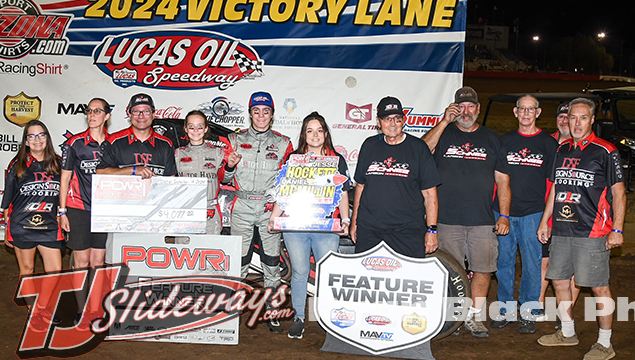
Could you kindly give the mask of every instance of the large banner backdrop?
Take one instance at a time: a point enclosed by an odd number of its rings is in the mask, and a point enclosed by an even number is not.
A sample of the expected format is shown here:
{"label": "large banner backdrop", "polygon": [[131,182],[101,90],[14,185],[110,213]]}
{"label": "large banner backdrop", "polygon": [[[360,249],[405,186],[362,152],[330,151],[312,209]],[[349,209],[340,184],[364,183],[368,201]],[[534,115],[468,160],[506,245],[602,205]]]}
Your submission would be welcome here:
{"label": "large banner backdrop", "polygon": [[109,132],[129,126],[125,108],[130,96],[144,91],[155,99],[158,118],[183,118],[188,111],[198,108],[206,113],[210,120],[232,129],[248,126],[247,101],[252,92],[262,90],[271,92],[276,103],[274,129],[297,140],[303,117],[315,110],[323,114],[332,130],[335,144],[354,172],[359,148],[364,139],[376,133],[375,106],[383,96],[392,95],[401,99],[407,116],[406,131],[419,136],[438,122],[454,92],[462,83],[467,0],[89,0],[0,0],[0,73],[4,120],[0,121],[0,163],[4,169],[16,152],[21,140],[22,126],[31,119],[39,119],[46,123],[56,144],[61,144],[69,135],[86,129],[84,106],[92,97],[103,97],[114,105]]}

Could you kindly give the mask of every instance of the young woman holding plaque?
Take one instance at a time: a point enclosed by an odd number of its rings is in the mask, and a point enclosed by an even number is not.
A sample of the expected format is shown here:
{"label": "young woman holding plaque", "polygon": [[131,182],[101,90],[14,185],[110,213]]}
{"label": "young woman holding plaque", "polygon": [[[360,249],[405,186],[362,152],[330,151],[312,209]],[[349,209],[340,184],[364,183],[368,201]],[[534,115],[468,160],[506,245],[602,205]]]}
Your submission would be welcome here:
{"label": "young woman holding plaque", "polygon": [[175,159],[178,175],[188,177],[204,177],[208,179],[207,200],[207,211],[206,234],[220,234],[222,229],[222,216],[218,202],[218,194],[220,190],[220,182],[226,180],[224,175],[229,175],[225,165],[233,169],[240,159],[238,155],[231,151],[231,147],[227,139],[221,136],[217,141],[205,140],[204,137],[208,130],[206,115],[199,110],[193,110],[186,115],[184,127],[189,140],[188,144],[175,150]]}
{"label": "young woman holding plaque", "polygon": [[[288,333],[288,338],[302,339],[304,331],[305,310],[307,293],[307,285],[310,269],[310,256],[312,251],[316,262],[330,251],[338,252],[340,234],[347,235],[350,222],[349,214],[348,195],[347,191],[351,188],[349,179],[344,184],[341,199],[337,209],[330,215],[334,218],[341,217],[342,233],[316,232],[283,232],[283,237],[291,262],[292,271],[291,286],[292,303],[295,313],[295,317]],[[343,156],[337,153],[334,149],[330,132],[324,117],[317,112],[311,112],[303,121],[297,148],[292,154],[305,154],[312,153],[317,155],[334,156],[339,156],[338,172],[350,178],[346,161]],[[269,224],[269,231],[273,231],[273,218],[281,216],[283,212],[276,203]]]}
{"label": "young woman holding plaque", "polygon": [[[14,249],[19,267],[20,277],[33,274],[36,252],[40,252],[46,273],[62,270],[62,259],[61,250],[64,244],[61,230],[58,223],[58,211],[60,184],[60,157],[55,153],[48,130],[42,121],[31,120],[24,127],[21,145],[16,157],[10,162],[6,173],[4,195],[2,201],[6,223],[5,245]],[[43,328],[47,326],[53,315],[42,309],[37,309],[28,326]],[[52,293],[52,289],[37,289],[42,304],[48,302],[47,297]]]}

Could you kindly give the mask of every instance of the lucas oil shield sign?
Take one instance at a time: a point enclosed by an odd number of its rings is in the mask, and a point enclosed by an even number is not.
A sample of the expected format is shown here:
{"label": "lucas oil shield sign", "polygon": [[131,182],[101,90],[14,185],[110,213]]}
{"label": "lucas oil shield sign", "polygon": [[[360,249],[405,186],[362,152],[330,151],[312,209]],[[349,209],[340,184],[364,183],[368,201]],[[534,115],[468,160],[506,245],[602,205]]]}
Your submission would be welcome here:
{"label": "lucas oil shield sign", "polygon": [[320,324],[332,335],[349,344],[373,354],[378,355],[405,349],[427,342],[441,331],[445,320],[448,277],[448,271],[437,258],[418,259],[407,257],[393,251],[389,246],[383,243],[366,252],[353,255],[330,253],[317,263],[317,289],[315,303],[315,313]]}

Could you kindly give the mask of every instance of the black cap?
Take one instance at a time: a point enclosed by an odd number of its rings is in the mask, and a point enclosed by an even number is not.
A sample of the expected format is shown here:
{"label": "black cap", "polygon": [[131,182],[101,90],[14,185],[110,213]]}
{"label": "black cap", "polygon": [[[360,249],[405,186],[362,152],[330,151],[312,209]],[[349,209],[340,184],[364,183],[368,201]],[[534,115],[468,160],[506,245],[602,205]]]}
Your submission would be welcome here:
{"label": "black cap", "polygon": [[567,102],[563,102],[559,104],[557,108],[557,115],[559,115],[563,113],[568,113],[569,107],[569,103]]}
{"label": "black cap", "polygon": [[390,115],[403,115],[403,110],[401,102],[395,97],[388,96],[381,99],[378,105],[377,110],[377,117],[383,118]]}
{"label": "black cap", "polygon": [[153,100],[149,95],[143,93],[139,93],[132,96],[129,102],[127,109],[129,110],[138,105],[148,105],[154,110],[155,108]]}
{"label": "black cap", "polygon": [[478,104],[478,97],[477,93],[473,88],[468,86],[464,86],[456,91],[455,94],[455,103],[467,102],[471,102],[475,104]]}

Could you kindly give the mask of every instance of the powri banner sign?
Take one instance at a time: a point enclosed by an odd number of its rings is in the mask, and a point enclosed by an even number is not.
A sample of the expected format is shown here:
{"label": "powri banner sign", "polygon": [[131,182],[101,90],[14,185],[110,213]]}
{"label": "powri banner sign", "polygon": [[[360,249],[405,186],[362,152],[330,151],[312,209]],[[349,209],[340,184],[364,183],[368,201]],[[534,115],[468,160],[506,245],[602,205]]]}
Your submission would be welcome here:
{"label": "powri banner sign", "polygon": [[419,136],[438,122],[453,93],[462,83],[466,10],[466,0],[340,0],[326,1],[284,0],[235,2],[215,0],[41,0],[9,0],[0,2],[0,77],[2,82],[3,118],[0,127],[0,161],[5,167],[16,152],[24,122],[38,118],[47,124],[56,146],[86,127],[85,104],[93,97],[103,97],[114,105],[110,127],[111,133],[129,125],[124,109],[131,95],[144,91],[154,97],[158,118],[183,118],[189,110],[201,109],[212,121],[233,129],[248,126],[247,101],[252,91],[263,90],[271,92],[276,104],[274,128],[297,141],[302,118],[315,109],[324,115],[333,131],[334,143],[354,171],[360,145],[365,138],[377,132],[374,106],[386,94],[399,97],[404,105],[406,131]]}

